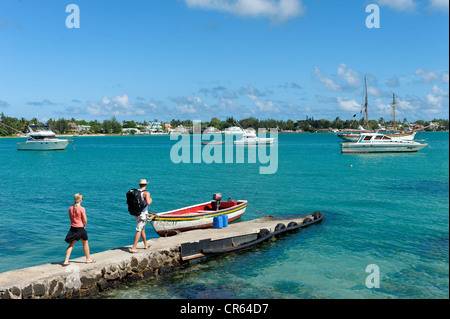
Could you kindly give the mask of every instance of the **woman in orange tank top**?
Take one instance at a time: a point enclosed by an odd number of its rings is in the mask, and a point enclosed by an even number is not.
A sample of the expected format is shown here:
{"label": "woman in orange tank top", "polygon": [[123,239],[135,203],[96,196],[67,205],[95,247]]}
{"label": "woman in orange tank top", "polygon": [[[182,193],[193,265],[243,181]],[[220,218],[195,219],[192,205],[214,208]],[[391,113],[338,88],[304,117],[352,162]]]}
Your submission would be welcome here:
{"label": "woman in orange tank top", "polygon": [[83,199],[83,195],[78,193],[74,195],[75,204],[69,208],[69,216],[71,223],[71,228],[66,236],[65,240],[69,245],[66,251],[66,257],[63,265],[69,265],[69,259],[74,246],[77,241],[81,239],[83,246],[83,250],[85,254],[86,258],[86,263],[93,263],[96,261],[92,259],[91,260],[90,255],[88,241],[88,236],[85,227],[87,223],[87,219],[86,215],[85,208],[80,205]]}

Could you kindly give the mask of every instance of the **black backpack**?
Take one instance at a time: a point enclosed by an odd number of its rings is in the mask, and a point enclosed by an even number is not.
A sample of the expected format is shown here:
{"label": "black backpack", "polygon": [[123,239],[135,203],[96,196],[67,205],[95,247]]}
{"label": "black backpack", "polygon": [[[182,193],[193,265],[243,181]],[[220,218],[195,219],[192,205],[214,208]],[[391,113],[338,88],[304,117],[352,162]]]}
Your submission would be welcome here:
{"label": "black backpack", "polygon": [[139,216],[143,210],[147,205],[146,201],[144,200],[143,199],[141,195],[141,191],[136,189],[132,189],[126,193],[128,208],[128,210],[130,214],[135,216]]}

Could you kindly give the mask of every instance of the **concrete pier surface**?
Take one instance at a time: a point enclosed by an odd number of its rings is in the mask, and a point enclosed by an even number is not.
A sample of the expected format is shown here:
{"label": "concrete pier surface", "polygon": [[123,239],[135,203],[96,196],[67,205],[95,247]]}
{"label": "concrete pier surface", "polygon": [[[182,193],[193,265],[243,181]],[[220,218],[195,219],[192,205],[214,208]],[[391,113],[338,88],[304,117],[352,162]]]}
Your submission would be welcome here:
{"label": "concrete pier surface", "polygon": [[84,256],[76,259],[72,259],[69,266],[62,266],[65,251],[61,252],[60,261],[6,272],[0,274],[0,299],[52,299],[81,298],[91,296],[105,290],[124,283],[136,281],[154,276],[166,274],[189,265],[189,262],[182,261],[180,251],[181,244],[208,239],[214,240],[247,234],[257,233],[262,229],[267,229],[272,233],[278,223],[288,224],[293,221],[301,224],[305,217],[314,218],[310,215],[300,217],[296,216],[286,219],[266,217],[244,222],[235,222],[222,229],[206,229],[187,231],[171,237],[150,238],[151,247],[147,249],[141,248],[143,244],[139,243],[138,247],[139,253],[130,253],[131,246],[126,246],[98,253],[91,253],[91,258],[95,259],[96,263],[86,264]]}

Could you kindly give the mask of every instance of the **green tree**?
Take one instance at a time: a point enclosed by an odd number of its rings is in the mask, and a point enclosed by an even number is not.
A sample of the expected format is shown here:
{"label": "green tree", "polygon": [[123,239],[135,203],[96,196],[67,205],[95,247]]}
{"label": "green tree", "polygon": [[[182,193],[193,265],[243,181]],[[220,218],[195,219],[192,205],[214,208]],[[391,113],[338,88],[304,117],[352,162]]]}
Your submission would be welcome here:
{"label": "green tree", "polygon": [[294,130],[295,126],[295,124],[293,120],[289,119],[286,122],[285,129],[288,130]]}
{"label": "green tree", "polygon": [[134,120],[130,120],[132,121],[123,121],[123,128],[136,128],[138,126]]}
{"label": "green tree", "polygon": [[52,131],[55,131],[55,133],[63,134],[67,133],[70,129],[69,120],[68,120],[61,118],[55,121],[54,122],[51,118],[47,123]]}
{"label": "green tree", "polygon": [[255,118],[252,117],[250,118],[243,119],[238,122],[240,126],[241,126],[245,129],[250,128],[250,127],[256,129],[259,127],[259,120]]}
{"label": "green tree", "polygon": [[213,117],[210,122],[209,125],[215,127],[215,128],[220,129],[220,123],[221,123],[219,119],[215,117]]}
{"label": "green tree", "polygon": [[221,121],[220,124],[220,130],[226,130],[224,129],[228,128],[232,126],[228,121]]}
{"label": "green tree", "polygon": [[102,124],[95,120],[96,121],[91,121],[87,124],[91,126],[90,131],[91,133],[98,134],[103,132]]}

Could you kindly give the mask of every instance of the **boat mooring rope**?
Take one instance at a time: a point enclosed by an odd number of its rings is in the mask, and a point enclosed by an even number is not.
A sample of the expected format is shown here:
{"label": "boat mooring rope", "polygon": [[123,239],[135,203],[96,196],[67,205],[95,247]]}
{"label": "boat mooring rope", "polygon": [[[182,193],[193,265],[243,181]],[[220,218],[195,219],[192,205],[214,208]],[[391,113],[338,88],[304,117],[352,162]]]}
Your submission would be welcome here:
{"label": "boat mooring rope", "polygon": [[273,215],[268,215],[261,212],[247,203],[247,206],[251,207],[253,209],[258,213],[265,217],[271,217],[272,219]]}

